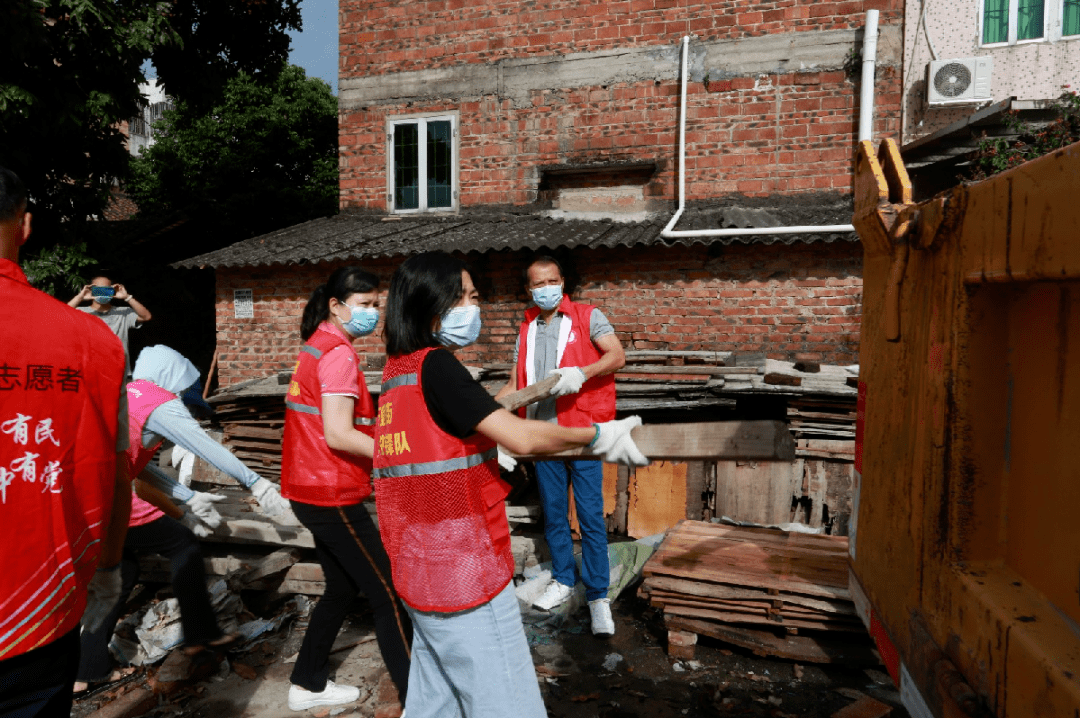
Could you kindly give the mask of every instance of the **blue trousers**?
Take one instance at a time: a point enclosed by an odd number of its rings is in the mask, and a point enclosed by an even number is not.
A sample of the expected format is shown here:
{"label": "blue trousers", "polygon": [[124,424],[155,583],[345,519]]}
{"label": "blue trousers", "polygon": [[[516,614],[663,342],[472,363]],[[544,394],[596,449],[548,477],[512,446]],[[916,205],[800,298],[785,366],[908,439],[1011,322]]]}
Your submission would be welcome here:
{"label": "blue trousers", "polygon": [[586,598],[590,601],[607,596],[610,577],[606,525],[604,520],[602,487],[603,483],[602,463],[598,461],[582,460],[578,461],[541,461],[534,463],[545,519],[545,537],[552,556],[552,570],[554,579],[572,588],[576,583],[576,567],[574,559],[574,548],[569,522],[569,488],[572,484],[578,523],[581,531],[582,559],[581,579],[586,589]]}
{"label": "blue trousers", "polygon": [[547,714],[543,703],[512,580],[503,590],[489,601],[474,608],[452,613],[421,612],[406,606],[413,623],[413,641],[408,694],[404,709],[411,718],[545,718]]}

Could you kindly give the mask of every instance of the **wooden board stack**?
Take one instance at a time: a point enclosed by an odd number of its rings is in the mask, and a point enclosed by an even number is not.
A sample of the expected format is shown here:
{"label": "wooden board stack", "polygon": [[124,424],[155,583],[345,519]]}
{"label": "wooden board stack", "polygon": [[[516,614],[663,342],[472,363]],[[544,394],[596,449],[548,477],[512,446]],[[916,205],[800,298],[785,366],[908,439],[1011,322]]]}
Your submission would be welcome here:
{"label": "wooden board stack", "polygon": [[791,432],[796,437],[797,447],[796,456],[853,461],[855,452],[856,402],[855,397],[825,396],[791,398],[788,402],[787,416]]}
{"label": "wooden board stack", "polygon": [[760,654],[820,662],[861,654],[868,658],[865,629],[859,620],[848,589],[847,541],[845,537],[792,533],[768,529],[746,528],[686,520],[673,527],[643,569],[645,578],[638,594],[653,606],[662,610],[668,631],[707,635],[750,648]]}

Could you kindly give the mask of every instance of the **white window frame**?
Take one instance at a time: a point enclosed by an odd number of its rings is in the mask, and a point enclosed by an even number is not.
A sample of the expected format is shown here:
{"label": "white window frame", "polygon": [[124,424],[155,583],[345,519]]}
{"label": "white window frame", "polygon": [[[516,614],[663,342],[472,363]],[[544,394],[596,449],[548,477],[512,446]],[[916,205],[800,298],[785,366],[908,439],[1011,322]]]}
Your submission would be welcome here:
{"label": "white window frame", "polygon": [[[442,111],[409,115],[391,115],[386,120],[386,156],[387,160],[386,191],[387,211],[396,214],[440,213],[456,213],[459,208],[460,195],[459,186],[460,160],[459,111]],[[426,176],[427,144],[425,140],[427,121],[449,121],[451,129],[451,205],[447,207],[437,207],[431,208],[427,207]],[[418,165],[420,176],[419,206],[415,208],[401,209],[396,208],[394,202],[394,133],[395,127],[400,124],[418,124]]]}
{"label": "white window frame", "polygon": [[1009,25],[1007,38],[1006,42],[992,43],[983,43],[985,11],[985,0],[978,0],[978,21],[977,38],[979,47],[992,48],[997,48],[1035,43],[1041,43],[1080,39],[1080,34],[1070,35],[1062,35],[1062,26],[1064,15],[1064,0],[1046,0],[1044,6],[1044,23],[1042,37],[1021,40],[1017,40],[1017,32],[1018,0],[1009,0]]}

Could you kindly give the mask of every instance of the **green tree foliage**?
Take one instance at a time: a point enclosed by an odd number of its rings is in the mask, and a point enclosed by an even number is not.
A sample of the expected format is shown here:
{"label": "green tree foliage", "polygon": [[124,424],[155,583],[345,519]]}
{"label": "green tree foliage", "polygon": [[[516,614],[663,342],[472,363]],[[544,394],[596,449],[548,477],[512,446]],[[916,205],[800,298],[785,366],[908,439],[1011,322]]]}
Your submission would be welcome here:
{"label": "green tree foliage", "polygon": [[981,180],[1066,146],[1080,141],[1080,94],[1065,84],[1064,92],[1053,105],[1057,118],[1045,126],[1037,127],[1020,119],[1015,111],[1005,117],[1006,126],[1016,135],[1013,139],[997,138],[982,140],[970,167],[968,179]]}
{"label": "green tree foliage", "polygon": [[86,243],[78,243],[70,246],[59,245],[40,250],[31,257],[22,261],[21,265],[31,285],[58,298],[66,300],[88,282],[84,273],[97,262],[87,255]]}
{"label": "green tree foliage", "polygon": [[155,125],[158,141],[134,162],[127,191],[140,207],[140,214],[182,212],[202,229],[207,242],[227,243],[337,212],[337,102],[326,82],[306,77],[303,68],[287,65],[268,86],[243,73],[226,82],[221,98],[204,112],[182,100]]}
{"label": "green tree foliage", "polygon": [[120,123],[136,114],[145,101],[138,91],[145,79],[142,67],[151,57],[170,96],[204,105],[219,94],[226,81],[240,73],[270,77],[280,69],[289,49],[288,29],[300,29],[299,0],[1,0],[0,13],[0,163],[20,175],[31,191],[38,236],[74,242],[79,227],[70,225],[101,214],[115,179],[124,179],[130,164]]}
{"label": "green tree foliage", "polygon": [[144,79],[141,67],[155,47],[178,40],[165,17],[169,3],[138,0],[5,0],[0,6],[0,27],[4,33],[0,48],[0,164],[18,173],[30,189],[39,232],[51,223],[81,221],[102,211],[113,179],[126,173],[128,157],[118,123],[132,116],[142,101],[138,86]]}
{"label": "green tree foliage", "polygon": [[159,78],[171,97],[187,102],[191,107],[205,109],[218,100],[227,81],[242,72],[268,82],[287,62],[290,43],[287,29],[301,30],[300,0],[176,0],[172,5],[169,17],[171,26],[179,37],[179,43],[162,43],[155,48],[152,59]]}

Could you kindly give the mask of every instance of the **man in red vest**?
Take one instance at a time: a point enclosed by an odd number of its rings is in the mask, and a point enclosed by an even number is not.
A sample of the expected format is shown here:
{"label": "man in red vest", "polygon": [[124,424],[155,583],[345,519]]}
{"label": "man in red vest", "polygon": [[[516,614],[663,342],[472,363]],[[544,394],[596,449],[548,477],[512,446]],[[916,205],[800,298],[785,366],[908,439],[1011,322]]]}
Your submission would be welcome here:
{"label": "man in red vest", "polygon": [[[527,418],[550,421],[568,427],[585,427],[615,419],[615,394],[614,373],[625,365],[624,350],[610,323],[598,308],[573,302],[565,292],[562,268],[552,257],[540,256],[526,269],[526,286],[535,305],[526,310],[515,351],[515,366],[508,384],[499,393],[498,398],[555,374],[560,378],[550,397],[528,407],[522,412]],[[606,527],[603,514],[602,467],[600,460],[538,461],[535,465],[545,520],[545,535],[552,557],[553,579],[534,606],[547,611],[569,599],[576,581],[574,550],[569,523],[568,487],[572,484],[582,547],[581,577],[590,609],[593,634],[610,636],[615,632],[608,599],[609,573]]]}
{"label": "man in red vest", "polygon": [[131,505],[131,487],[124,462],[116,459],[128,446],[124,395],[124,353],[120,341],[105,324],[31,287],[17,263],[19,249],[30,235],[31,222],[25,185],[12,172],[0,167],[0,292],[10,307],[0,318],[0,537],[0,716],[68,716],[72,702],[72,686],[78,661],[80,618],[91,629],[120,597],[119,561]]}

